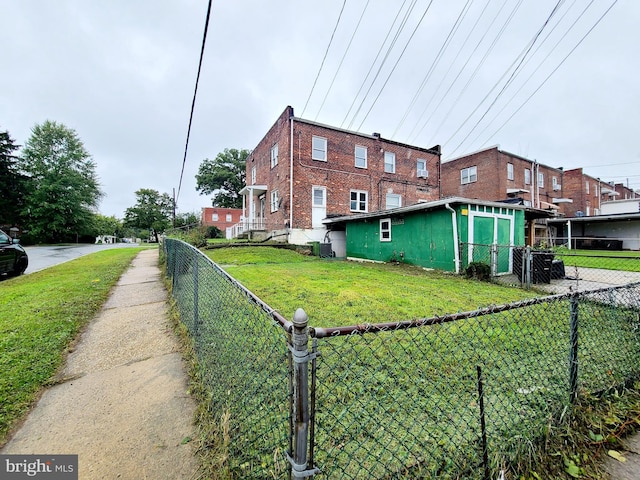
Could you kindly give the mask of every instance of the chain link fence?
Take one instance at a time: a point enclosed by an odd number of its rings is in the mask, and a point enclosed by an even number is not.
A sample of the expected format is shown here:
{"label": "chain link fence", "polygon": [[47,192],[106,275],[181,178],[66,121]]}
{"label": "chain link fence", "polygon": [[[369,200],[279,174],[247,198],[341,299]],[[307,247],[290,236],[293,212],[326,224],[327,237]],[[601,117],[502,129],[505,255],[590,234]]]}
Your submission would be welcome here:
{"label": "chain link fence", "polygon": [[168,273],[181,318],[193,336],[203,377],[211,392],[210,412],[215,418],[229,417],[229,466],[235,478],[397,479],[401,478],[486,479],[526,471],[550,425],[556,423],[580,392],[602,392],[640,377],[640,283],[555,295],[463,313],[396,323],[313,329],[300,309],[291,323],[282,318],[199,252],[185,243],[167,238],[164,245]]}
{"label": "chain link fence", "polygon": [[191,245],[175,239],[163,239],[163,248],[166,270],[172,284],[172,295],[176,302],[181,321],[187,328],[191,336],[197,357],[199,374],[208,391],[209,399],[207,406],[212,417],[219,426],[229,468],[239,478],[284,478],[289,467],[283,455],[289,447],[290,429],[289,394],[290,363],[288,359],[287,334],[291,324],[262,302]]}
{"label": "chain link fence", "polygon": [[640,282],[640,255],[632,255],[636,252],[577,251],[564,248],[550,249],[539,249],[521,246],[472,244],[462,243],[460,249],[463,268],[473,262],[486,264],[490,270],[491,277],[502,283],[520,286],[527,288],[535,287],[550,293],[564,293],[576,291],[583,291]]}

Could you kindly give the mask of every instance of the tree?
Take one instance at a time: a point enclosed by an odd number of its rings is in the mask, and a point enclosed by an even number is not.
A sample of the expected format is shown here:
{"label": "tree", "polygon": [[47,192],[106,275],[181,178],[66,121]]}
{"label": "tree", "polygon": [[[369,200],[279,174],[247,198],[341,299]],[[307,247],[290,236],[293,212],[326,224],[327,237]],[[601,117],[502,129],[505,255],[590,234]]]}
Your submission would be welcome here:
{"label": "tree", "polygon": [[170,220],[172,215],[174,204],[173,199],[166,193],[161,194],[156,190],[143,188],[135,192],[136,198],[136,203],[133,207],[127,208],[125,212],[124,225],[128,227],[148,229],[154,237],[156,242],[158,241],[158,234],[168,228],[171,224]]}
{"label": "tree", "polygon": [[42,241],[58,242],[75,238],[90,227],[92,217],[103,194],[99,186],[96,171],[96,165],[75,131],[61,124],[47,120],[41,125],[36,125],[32,130],[32,134],[26,143],[19,161],[20,170],[28,177],[29,186],[22,213],[32,238]]}
{"label": "tree", "polygon": [[203,194],[213,194],[212,201],[212,206],[232,208],[242,208],[242,200],[239,192],[245,186],[246,174],[246,160],[251,151],[248,150],[226,149],[218,154],[214,160],[206,159],[200,164],[198,173],[195,178],[197,182],[196,190]]}
{"label": "tree", "polygon": [[174,224],[174,228],[182,228],[187,229],[191,228],[198,227],[200,223],[200,218],[196,212],[189,212],[185,213],[180,213],[176,215]]}
{"label": "tree", "polygon": [[11,226],[21,224],[20,213],[24,205],[24,195],[26,188],[26,177],[19,172],[18,163],[18,157],[12,154],[19,148],[10,136],[8,131],[0,132],[0,197],[2,205],[0,209],[0,225]]}

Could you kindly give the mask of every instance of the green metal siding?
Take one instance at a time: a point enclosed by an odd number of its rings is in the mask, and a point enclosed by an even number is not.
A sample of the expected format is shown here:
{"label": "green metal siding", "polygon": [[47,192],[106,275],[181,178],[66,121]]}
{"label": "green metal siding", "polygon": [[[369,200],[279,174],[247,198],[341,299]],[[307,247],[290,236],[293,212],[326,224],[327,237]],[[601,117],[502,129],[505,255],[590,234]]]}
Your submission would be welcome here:
{"label": "green metal siding", "polygon": [[[347,222],[346,227],[346,246],[347,256],[385,262],[396,260],[411,264],[448,271],[455,271],[455,256],[452,220],[452,212],[444,208],[430,211],[407,212],[399,216],[391,215],[387,218],[391,219],[391,241],[380,241],[380,217]],[[494,242],[494,222],[497,222],[497,245],[524,245],[524,211],[506,207],[493,207],[478,205],[462,205],[458,204],[453,207],[456,213],[458,236],[459,242],[466,244],[471,241],[489,245]],[[509,250],[500,251],[498,259],[498,272],[505,272],[509,270]],[[461,270],[468,264],[468,249],[466,245],[460,245]],[[477,259],[489,257],[489,247],[482,256],[482,247],[478,247]],[[511,238],[511,224],[513,224],[513,238]],[[472,227],[474,235],[469,235]],[[476,249],[473,254],[476,259]]]}
{"label": "green metal siding", "polygon": [[407,214],[403,218],[391,217],[391,242],[380,242],[380,219],[367,219],[362,221],[346,223],[347,256],[386,262],[396,260],[425,267],[453,271],[455,269],[451,212],[444,210],[426,213],[422,212]]}

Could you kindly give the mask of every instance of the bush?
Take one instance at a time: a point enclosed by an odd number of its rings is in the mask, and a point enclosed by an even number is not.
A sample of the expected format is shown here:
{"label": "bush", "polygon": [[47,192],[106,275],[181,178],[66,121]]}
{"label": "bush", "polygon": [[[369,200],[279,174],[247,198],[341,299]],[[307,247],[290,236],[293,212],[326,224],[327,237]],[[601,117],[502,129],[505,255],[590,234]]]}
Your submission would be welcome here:
{"label": "bush", "polygon": [[489,281],[491,277],[491,269],[489,265],[485,263],[481,262],[471,262],[464,270],[466,278],[474,278],[478,280],[485,281]]}

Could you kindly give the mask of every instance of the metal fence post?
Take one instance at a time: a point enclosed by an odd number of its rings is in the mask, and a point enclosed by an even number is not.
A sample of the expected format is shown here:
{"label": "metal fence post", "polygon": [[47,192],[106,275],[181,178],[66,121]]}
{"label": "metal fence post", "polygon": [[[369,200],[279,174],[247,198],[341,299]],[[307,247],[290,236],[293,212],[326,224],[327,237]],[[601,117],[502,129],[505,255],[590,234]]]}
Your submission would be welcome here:
{"label": "metal fence post", "polygon": [[570,305],[570,343],[569,366],[569,376],[570,398],[570,402],[574,404],[577,399],[578,391],[578,293],[571,294]]}
{"label": "metal fence post", "polygon": [[294,479],[312,478],[316,470],[308,470],[307,463],[309,428],[309,361],[311,357],[308,348],[308,315],[299,307],[293,317],[293,327],[291,351],[293,362],[293,413],[294,417],[293,442],[293,450],[289,459],[292,467],[291,476]]}
{"label": "metal fence post", "polygon": [[533,257],[531,247],[527,246],[525,250],[525,263],[524,267],[525,275],[525,286],[527,289],[531,288],[532,273],[533,265]]}
{"label": "metal fence post", "polygon": [[194,336],[198,336],[199,312],[199,286],[198,282],[199,278],[198,265],[198,261],[197,252],[194,251],[193,277],[194,287],[193,322],[194,320],[193,331]]}

